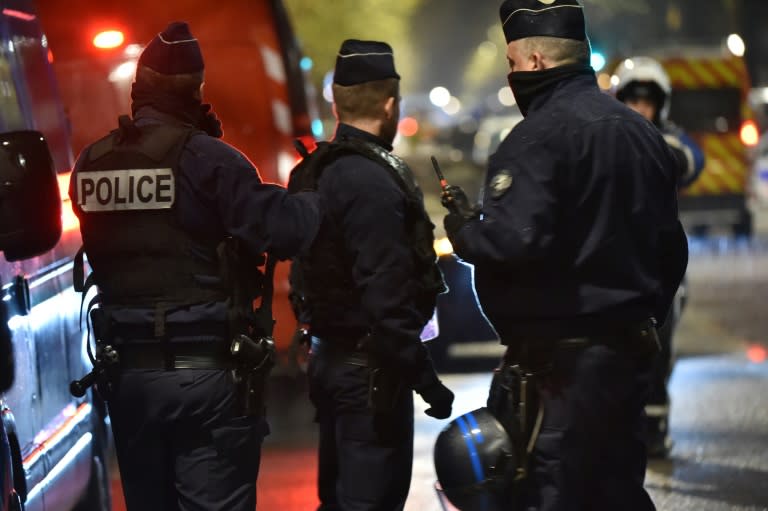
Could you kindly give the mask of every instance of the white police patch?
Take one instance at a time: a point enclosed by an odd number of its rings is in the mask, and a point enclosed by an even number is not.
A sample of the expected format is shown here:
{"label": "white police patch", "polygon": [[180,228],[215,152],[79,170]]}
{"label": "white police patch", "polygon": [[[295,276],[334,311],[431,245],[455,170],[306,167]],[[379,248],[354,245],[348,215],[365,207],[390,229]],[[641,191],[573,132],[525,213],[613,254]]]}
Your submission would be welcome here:
{"label": "white police patch", "polygon": [[493,177],[489,185],[492,198],[497,199],[501,197],[511,186],[513,182],[513,177],[509,170],[502,170]]}
{"label": "white police patch", "polygon": [[175,199],[175,183],[174,174],[171,168],[161,169],[138,169],[83,172],[77,173],[76,190],[78,204],[84,212],[93,212],[136,210],[152,210],[169,209],[173,206]]}

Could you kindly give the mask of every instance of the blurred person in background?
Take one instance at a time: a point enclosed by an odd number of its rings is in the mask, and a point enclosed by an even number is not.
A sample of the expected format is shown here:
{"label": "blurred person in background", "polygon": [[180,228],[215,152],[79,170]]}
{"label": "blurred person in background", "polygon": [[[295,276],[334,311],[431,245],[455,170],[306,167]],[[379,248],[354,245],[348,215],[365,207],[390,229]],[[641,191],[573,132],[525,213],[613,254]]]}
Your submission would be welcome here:
{"label": "blurred person in background", "polygon": [[[669,76],[659,62],[649,57],[637,56],[624,60],[613,73],[619,78],[615,90],[615,97],[643,116],[660,130],[676,160],[678,189],[682,190],[698,178],[705,165],[704,153],[694,140],[688,136],[668,119],[672,90]],[[667,320],[659,329],[661,352],[653,371],[651,392],[646,408],[649,456],[662,457],[667,455],[672,446],[669,429],[670,400],[668,390],[668,384],[674,363],[673,335],[684,308],[686,287],[684,280],[677,293]]]}

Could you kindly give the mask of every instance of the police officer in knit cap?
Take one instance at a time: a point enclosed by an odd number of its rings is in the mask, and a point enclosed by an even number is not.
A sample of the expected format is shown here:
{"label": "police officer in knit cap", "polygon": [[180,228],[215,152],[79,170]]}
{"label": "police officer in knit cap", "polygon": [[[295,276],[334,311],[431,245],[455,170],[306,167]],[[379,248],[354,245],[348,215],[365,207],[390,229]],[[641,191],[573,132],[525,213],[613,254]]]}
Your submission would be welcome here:
{"label": "police officer in knit cap", "polygon": [[655,508],[643,486],[646,458],[643,434],[643,409],[646,399],[649,371],[659,349],[655,325],[663,322],[687,264],[687,242],[677,216],[675,159],[658,130],[646,119],[599,90],[592,70],[583,7],[575,0],[506,0],[499,9],[502,26],[508,45],[509,83],[524,117],[489,159],[483,204],[473,205],[459,188],[449,188],[442,199],[450,212],[443,222],[456,253],[475,268],[475,289],[479,302],[507,350],[492,383],[488,404],[522,447],[520,472],[512,494],[518,509],[557,510],[650,510]]}
{"label": "police officer in knit cap", "polygon": [[445,290],[433,247],[433,226],[424,209],[422,194],[405,162],[390,153],[399,121],[399,82],[390,45],[382,42],[349,40],[342,43],[336,62],[333,87],[334,109],[339,123],[332,143],[323,143],[293,171],[288,190],[317,189],[328,211],[313,247],[294,261],[294,273],[301,273],[301,279],[294,279],[294,292],[301,295],[312,336],[309,370],[310,393],[319,426],[319,511],[394,511],[403,509],[409,489],[413,454],[413,390],[431,405],[426,414],[441,419],[450,416],[454,394],[439,381],[427,350],[420,340],[420,332],[433,314],[437,295]]}
{"label": "police officer in knit cap", "polygon": [[[121,116],[118,129],[85,148],[79,157],[71,181],[70,196],[79,219],[85,252],[93,272],[84,287],[93,282],[98,288],[98,306],[90,314],[97,345],[97,362],[103,370],[97,386],[107,399],[127,508],[132,511],[213,509],[253,511],[256,504],[256,484],[262,438],[268,433],[261,396],[248,390],[262,389],[266,374],[256,366],[269,367],[271,348],[262,328],[251,321],[253,301],[262,292],[264,277],[256,268],[266,251],[274,258],[287,259],[311,243],[318,230],[321,214],[316,193],[288,194],[282,187],[262,183],[257,170],[242,153],[220,140],[222,129],[210,106],[201,103],[204,65],[201,49],[186,23],[174,22],[150,41],[139,59],[132,94],[133,117]],[[242,347],[257,347],[247,358]]]}

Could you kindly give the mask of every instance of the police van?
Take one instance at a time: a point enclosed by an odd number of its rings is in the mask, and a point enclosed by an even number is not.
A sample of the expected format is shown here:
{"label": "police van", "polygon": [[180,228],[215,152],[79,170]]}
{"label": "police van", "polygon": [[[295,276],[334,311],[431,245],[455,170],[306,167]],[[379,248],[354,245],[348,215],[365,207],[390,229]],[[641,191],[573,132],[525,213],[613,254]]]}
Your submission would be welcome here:
{"label": "police van", "polygon": [[[264,181],[285,184],[299,157],[292,142],[298,137],[309,148],[322,133],[322,124],[318,117],[314,91],[308,78],[312,63],[301,51],[282,0],[266,0],[218,2],[214,15],[209,7],[195,8],[184,2],[170,2],[161,6],[154,0],[138,0],[122,3],[113,2],[87,3],[87,9],[77,10],[86,0],[49,0],[39,6],[55,51],[54,66],[71,123],[74,152],[116,128],[118,115],[130,113],[130,91],[137,60],[146,42],[173,20],[186,20],[200,43],[205,63],[204,102],[210,103],[223,123],[224,141],[236,147],[255,163]],[[280,263],[276,269],[274,313],[277,320],[275,334],[278,350],[286,354],[296,323],[288,299],[288,263]],[[150,193],[149,182],[137,182],[124,193]],[[93,200],[106,199],[107,183],[95,184]]]}
{"label": "police van", "polygon": [[84,375],[90,368],[79,320],[80,298],[72,288],[73,257],[82,242],[66,198],[67,175],[72,163],[68,127],[50,61],[52,57],[31,0],[1,0],[0,5],[0,251],[0,284],[2,291],[0,333],[0,407],[3,416],[0,425],[0,510],[73,510],[110,509],[110,481],[106,462],[110,435],[104,404],[90,392],[76,399],[69,393],[69,382]]}

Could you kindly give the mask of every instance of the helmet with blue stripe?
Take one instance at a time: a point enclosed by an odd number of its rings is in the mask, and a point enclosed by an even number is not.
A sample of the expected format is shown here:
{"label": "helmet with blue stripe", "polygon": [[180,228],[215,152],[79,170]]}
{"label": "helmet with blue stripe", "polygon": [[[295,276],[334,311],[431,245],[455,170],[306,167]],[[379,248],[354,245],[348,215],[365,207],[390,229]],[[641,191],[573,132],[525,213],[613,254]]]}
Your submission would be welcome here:
{"label": "helmet with blue stripe", "polygon": [[437,477],[443,492],[452,505],[461,510],[482,511],[497,511],[509,508],[507,503],[511,497],[510,491],[517,473],[518,459],[517,452],[509,435],[500,422],[484,407],[465,414],[451,421],[438,436],[434,450],[434,460]]}

